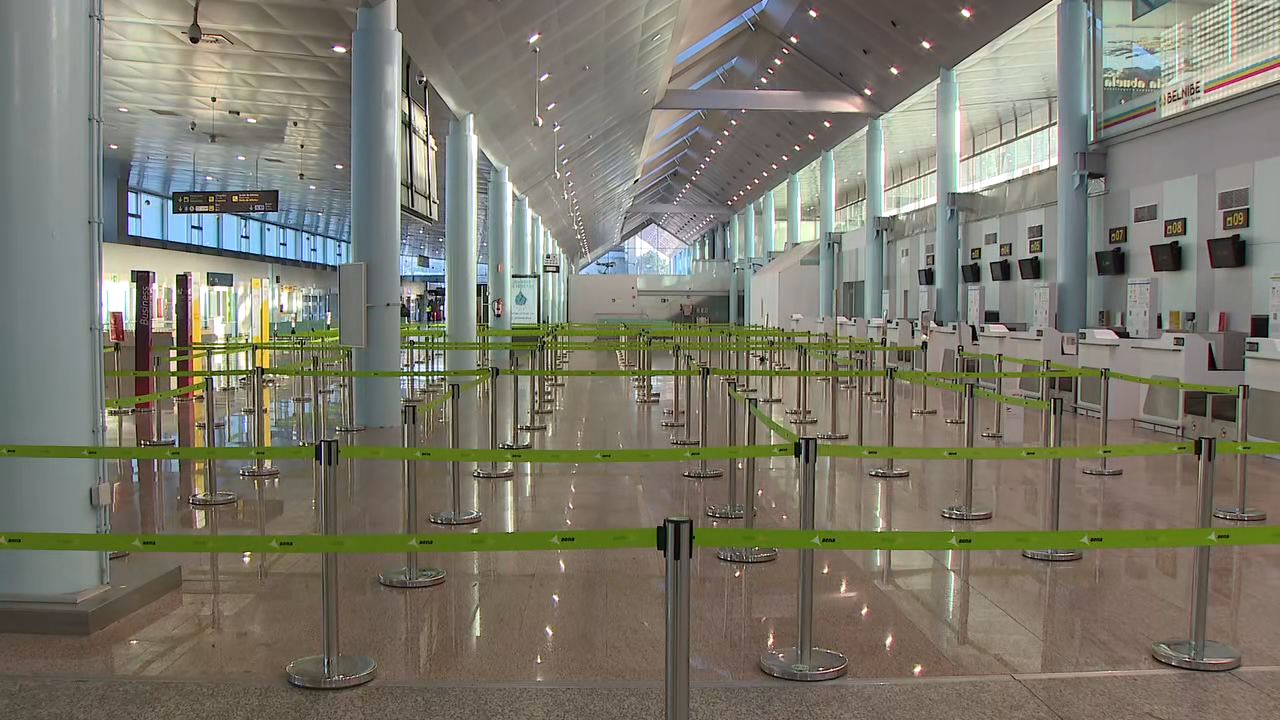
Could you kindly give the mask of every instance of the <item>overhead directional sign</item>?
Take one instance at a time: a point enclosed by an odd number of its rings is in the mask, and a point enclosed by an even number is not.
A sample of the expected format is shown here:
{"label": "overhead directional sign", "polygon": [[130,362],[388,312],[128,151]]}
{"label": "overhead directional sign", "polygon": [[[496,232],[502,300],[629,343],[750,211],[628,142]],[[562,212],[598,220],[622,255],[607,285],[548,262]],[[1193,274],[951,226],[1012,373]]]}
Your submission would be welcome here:
{"label": "overhead directional sign", "polygon": [[250,191],[215,192],[178,192],[172,194],[173,214],[238,213],[271,213],[279,211],[279,191],[275,190],[265,191],[256,190]]}

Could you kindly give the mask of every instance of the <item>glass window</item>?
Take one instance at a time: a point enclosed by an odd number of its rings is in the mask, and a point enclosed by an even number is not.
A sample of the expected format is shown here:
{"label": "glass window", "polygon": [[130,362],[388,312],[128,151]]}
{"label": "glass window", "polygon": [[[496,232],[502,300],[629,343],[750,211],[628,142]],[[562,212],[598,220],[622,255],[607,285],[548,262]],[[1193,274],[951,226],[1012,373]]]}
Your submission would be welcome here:
{"label": "glass window", "polygon": [[167,229],[165,239],[171,242],[184,243],[190,243],[190,215],[172,213],[168,203],[166,203]]}
{"label": "glass window", "polygon": [[132,236],[142,236],[142,226],[141,203],[140,194],[135,191],[127,191],[127,233]]}

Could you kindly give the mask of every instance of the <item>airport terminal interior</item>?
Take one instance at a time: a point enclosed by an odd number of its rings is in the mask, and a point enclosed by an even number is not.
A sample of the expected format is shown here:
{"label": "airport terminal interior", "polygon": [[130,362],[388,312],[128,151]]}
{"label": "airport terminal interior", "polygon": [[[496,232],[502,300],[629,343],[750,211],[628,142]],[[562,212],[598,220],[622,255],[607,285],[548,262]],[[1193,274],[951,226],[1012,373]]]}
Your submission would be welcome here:
{"label": "airport terminal interior", "polygon": [[0,0],[0,718],[550,718],[1011,720],[1277,718],[1280,702],[1280,132],[1280,0]]}

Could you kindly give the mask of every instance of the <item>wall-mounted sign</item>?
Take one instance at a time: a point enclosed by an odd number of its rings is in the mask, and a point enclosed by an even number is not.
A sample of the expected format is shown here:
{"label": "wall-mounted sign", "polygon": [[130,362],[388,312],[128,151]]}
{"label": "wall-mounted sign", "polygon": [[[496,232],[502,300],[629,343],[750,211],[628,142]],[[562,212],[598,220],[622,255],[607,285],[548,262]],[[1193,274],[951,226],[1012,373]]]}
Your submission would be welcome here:
{"label": "wall-mounted sign", "polygon": [[537,324],[539,320],[539,280],[538,276],[512,275],[510,279],[510,301],[509,314],[512,323],[517,325],[524,324]]}
{"label": "wall-mounted sign", "polygon": [[1029,241],[1028,246],[1029,253],[1038,254],[1043,252],[1043,238],[1036,238]]}
{"label": "wall-mounted sign", "polygon": [[234,278],[232,273],[210,272],[206,272],[206,286],[211,287],[234,287]]}
{"label": "wall-mounted sign", "polygon": [[1039,224],[1037,225],[1032,225],[1027,227],[1027,235],[1028,239],[1034,239],[1043,238],[1044,232],[1043,224]]}
{"label": "wall-mounted sign", "polygon": [[1223,230],[1235,230],[1250,227],[1250,208],[1240,208],[1234,210],[1224,211],[1222,226]]}
{"label": "wall-mounted sign", "polygon": [[1108,232],[1108,244],[1118,244],[1127,242],[1127,226],[1120,226],[1122,227],[1111,228]]}
{"label": "wall-mounted sign", "polygon": [[1187,232],[1187,218],[1183,218],[1169,219],[1164,222],[1164,237],[1176,237],[1185,236]]}
{"label": "wall-mounted sign", "polygon": [[932,267],[935,263],[935,254],[931,253],[925,255],[925,263],[927,267]]}
{"label": "wall-mounted sign", "polygon": [[543,273],[560,273],[560,259],[558,255],[552,254],[545,254],[543,262]]}
{"label": "wall-mounted sign", "polygon": [[1011,257],[1013,254],[1013,243],[1003,243],[999,245],[999,257]]}
{"label": "wall-mounted sign", "polygon": [[979,247],[970,249],[970,261],[976,261],[981,260],[982,254],[982,249]]}
{"label": "wall-mounted sign", "polygon": [[173,214],[240,213],[271,213],[278,212],[279,200],[279,192],[275,190],[262,191],[204,192],[177,192],[172,194]]}

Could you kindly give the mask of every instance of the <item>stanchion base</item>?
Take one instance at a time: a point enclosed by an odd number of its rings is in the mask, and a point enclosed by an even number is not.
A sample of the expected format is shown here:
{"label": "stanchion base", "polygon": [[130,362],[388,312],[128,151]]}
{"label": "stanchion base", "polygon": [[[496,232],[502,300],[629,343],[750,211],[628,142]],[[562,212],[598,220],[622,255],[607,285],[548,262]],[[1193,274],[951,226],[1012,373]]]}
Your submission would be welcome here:
{"label": "stanchion base", "polygon": [[910,473],[908,469],[894,466],[887,468],[883,467],[870,469],[868,473],[869,476],[878,478],[897,479],[908,477]]}
{"label": "stanchion base", "polygon": [[966,423],[966,420],[963,418],[947,418],[943,420],[945,423],[953,425],[962,425]]}
{"label": "stanchion base", "polygon": [[565,382],[558,380],[550,381],[546,385],[553,387],[561,387],[565,386]]}
{"label": "stanchion base", "polygon": [[1022,555],[1027,558],[1042,561],[1056,562],[1073,561],[1082,559],[1083,555],[1080,551],[1074,550],[1060,550],[1049,549],[1045,550],[1023,550]]}
{"label": "stanchion base", "polygon": [[118,407],[120,408],[111,408],[106,411],[109,416],[118,416],[131,415],[135,413],[135,408]]}
{"label": "stanchion base", "polygon": [[1203,671],[1228,671],[1238,668],[1241,664],[1241,653],[1228,645],[1213,641],[1206,641],[1202,653],[1196,654],[1192,653],[1192,642],[1188,640],[1174,640],[1154,643],[1151,647],[1152,656],[1159,661],[1172,666],[1187,669]]}
{"label": "stanchion base", "polygon": [[208,492],[193,494],[188,499],[189,504],[196,506],[216,506],[236,503],[237,497],[234,493],[226,491],[217,491],[210,493]]}
{"label": "stanchion base", "polygon": [[758,563],[776,560],[778,554],[775,548],[756,548],[720,548],[717,555],[720,560],[737,563]]}
{"label": "stanchion base", "polygon": [[656,395],[649,397],[637,397],[636,403],[641,404],[656,404],[661,400]]}
{"label": "stanchion base", "polygon": [[675,428],[684,427],[684,421],[676,419],[672,419],[670,420],[665,420],[661,421],[660,426],[662,427]]}
{"label": "stanchion base", "polygon": [[419,405],[422,401],[422,397],[402,397],[401,402],[402,406],[413,405]]}
{"label": "stanchion base", "polygon": [[296,396],[289,399],[294,403],[305,404],[310,404],[310,398],[301,396]]}
{"label": "stanchion base", "polygon": [[663,410],[663,414],[666,415],[676,415],[675,411],[671,408],[666,408],[664,409]]}
{"label": "stanchion base", "polygon": [[499,448],[506,450],[528,449],[532,448],[532,442],[505,442],[499,444]]}
{"label": "stanchion base", "polygon": [[758,398],[758,402],[762,404],[769,404],[778,403],[782,401],[782,399],[777,397],[771,397],[769,398]]}
{"label": "stanchion base", "polygon": [[147,439],[140,441],[140,445],[144,447],[161,447],[176,446],[177,443],[176,438],[169,437],[171,438]]}
{"label": "stanchion base", "polygon": [[1214,517],[1226,520],[1248,522],[1265,520],[1267,516],[1266,512],[1256,508],[1249,508],[1247,507],[1242,509],[1238,508],[1218,508],[1213,511]]}
{"label": "stanchion base", "polygon": [[[214,426],[215,429],[220,429],[225,428],[225,422],[221,421],[215,421]],[[207,423],[203,421],[198,421],[194,424],[196,428],[203,428],[207,427]]]}
{"label": "stanchion base", "polygon": [[999,439],[1003,438],[1003,433],[994,431],[985,431],[981,433],[981,437],[989,439]]}
{"label": "stanchion base", "polygon": [[941,510],[941,515],[946,518],[955,520],[972,521],[991,519],[993,513],[988,510],[976,510],[963,505],[947,506]]}
{"label": "stanchion base", "polygon": [[786,415],[799,415],[803,412],[798,408],[789,408],[784,411]]}
{"label": "stanchion base", "polygon": [[841,432],[825,432],[823,433],[819,433],[815,436],[819,439],[830,440],[840,440],[849,438],[849,434]]}
{"label": "stanchion base", "polygon": [[496,469],[484,468],[478,468],[473,471],[472,476],[478,478],[491,479],[508,478],[514,476],[514,469],[508,465],[505,469],[501,468]]}
{"label": "stanchion base", "polygon": [[463,511],[456,513],[452,511],[442,511],[444,512],[432,513],[429,518],[430,522],[434,524],[445,525],[459,525],[474,524],[480,522],[482,518],[482,513],[475,511]]}
{"label": "stanchion base", "polygon": [[388,569],[381,572],[377,580],[382,586],[398,588],[418,588],[436,586],[446,581],[446,571],[442,569],[430,568],[420,568],[410,572],[407,567]]}
{"label": "stanchion base", "polygon": [[1097,467],[1087,467],[1080,470],[1084,474],[1094,476],[1102,476],[1109,477],[1122,475],[1123,470],[1119,468],[1095,466]]}
{"label": "stanchion base", "polygon": [[240,476],[245,477],[275,477],[280,475],[279,470],[273,467],[265,467],[260,469],[254,466],[241,467],[239,471]]}
{"label": "stanchion base", "polygon": [[870,402],[875,403],[885,403],[885,397],[877,395],[870,398]]}
{"label": "stanchion base", "polygon": [[758,388],[748,386],[746,387],[739,388],[739,392],[745,394],[750,394],[758,392]]}
{"label": "stanchion base", "polygon": [[695,446],[699,445],[701,441],[696,438],[673,438],[670,439],[670,444],[678,446]]}
{"label": "stanchion base", "polygon": [[547,415],[553,413],[553,408],[547,407],[541,407],[535,410],[534,409],[534,414],[541,415]]}
{"label": "stanchion base", "polygon": [[548,427],[544,424],[523,424],[518,426],[518,430],[526,432],[541,431],[545,431]]}
{"label": "stanchion base", "polygon": [[363,431],[367,428],[361,426],[349,425],[340,425],[335,430],[339,433],[354,433]]}
{"label": "stanchion base", "polygon": [[720,477],[724,474],[722,470],[715,468],[700,469],[696,468],[695,469],[687,470],[682,473],[683,477],[694,479],[703,479]]}
{"label": "stanchion base", "polygon": [[313,656],[293,661],[286,668],[289,683],[297,687],[316,689],[340,689],[361,685],[372,680],[376,670],[376,663],[368,657],[348,655],[338,655],[333,674],[325,674],[323,656]]}
{"label": "stanchion base", "polygon": [[760,669],[767,674],[783,679],[801,681],[821,681],[839,678],[846,674],[848,662],[845,656],[837,652],[814,647],[810,652],[810,664],[804,665],[799,663],[799,651],[797,647],[770,651],[760,656]]}
{"label": "stanchion base", "polygon": [[708,506],[705,514],[709,517],[720,519],[741,519],[745,517],[745,510],[742,504],[727,504],[723,505],[718,505]]}
{"label": "stanchion base", "polygon": [[817,424],[817,418],[813,416],[795,416],[790,419],[791,424]]}
{"label": "stanchion base", "polygon": [[924,408],[917,409],[913,409],[910,411],[911,415],[936,415],[937,413],[936,409]]}

